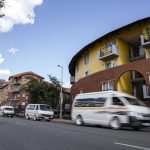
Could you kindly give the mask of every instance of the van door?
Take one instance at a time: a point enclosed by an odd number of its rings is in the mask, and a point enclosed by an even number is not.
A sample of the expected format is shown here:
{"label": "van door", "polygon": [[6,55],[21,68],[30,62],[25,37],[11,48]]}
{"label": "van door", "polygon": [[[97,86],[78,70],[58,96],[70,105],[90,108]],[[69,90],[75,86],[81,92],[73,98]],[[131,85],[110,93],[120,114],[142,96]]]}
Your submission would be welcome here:
{"label": "van door", "polygon": [[30,105],[30,108],[28,112],[29,117],[33,118],[34,117],[35,109],[35,105]]}
{"label": "van door", "polygon": [[109,122],[110,122],[113,117],[116,116],[119,118],[121,123],[126,123],[127,121],[127,109],[126,105],[121,98],[122,97],[112,97],[111,99],[111,103],[109,109],[109,118],[108,116],[109,120],[108,118]]}

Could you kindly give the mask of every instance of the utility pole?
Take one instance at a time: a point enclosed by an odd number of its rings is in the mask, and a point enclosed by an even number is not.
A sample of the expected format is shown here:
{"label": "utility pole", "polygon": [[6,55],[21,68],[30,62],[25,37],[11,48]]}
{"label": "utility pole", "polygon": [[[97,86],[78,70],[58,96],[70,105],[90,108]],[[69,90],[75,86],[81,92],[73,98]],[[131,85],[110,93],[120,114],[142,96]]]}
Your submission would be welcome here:
{"label": "utility pole", "polygon": [[63,80],[63,67],[59,65],[56,65],[61,68],[61,84],[60,97],[60,119],[62,119],[62,113],[63,99],[63,90],[62,92],[63,86],[62,88]]}

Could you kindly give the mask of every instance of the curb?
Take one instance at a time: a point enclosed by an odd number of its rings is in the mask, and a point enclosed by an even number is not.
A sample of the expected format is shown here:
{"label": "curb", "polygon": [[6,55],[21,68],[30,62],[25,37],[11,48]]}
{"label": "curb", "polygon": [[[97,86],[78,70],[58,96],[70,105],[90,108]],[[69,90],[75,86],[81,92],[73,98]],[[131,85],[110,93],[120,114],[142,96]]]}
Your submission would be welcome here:
{"label": "curb", "polygon": [[71,120],[59,119],[52,119],[52,122],[54,122],[66,124],[73,124],[73,121]]}

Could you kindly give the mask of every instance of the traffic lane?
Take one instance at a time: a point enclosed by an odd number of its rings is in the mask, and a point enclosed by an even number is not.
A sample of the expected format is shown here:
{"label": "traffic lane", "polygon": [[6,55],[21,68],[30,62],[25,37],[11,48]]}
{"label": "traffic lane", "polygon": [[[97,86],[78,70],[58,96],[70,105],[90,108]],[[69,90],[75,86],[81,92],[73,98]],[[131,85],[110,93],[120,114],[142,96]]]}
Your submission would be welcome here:
{"label": "traffic lane", "polygon": [[21,150],[27,149],[29,150],[34,148],[38,150],[49,149],[58,150],[56,149],[66,150],[87,149],[85,150],[95,149],[93,150],[102,149],[127,149],[129,150],[134,148],[132,147],[127,147],[122,145],[118,145],[115,143],[120,143],[133,145],[141,147],[149,147],[150,132],[140,131],[121,130],[117,131],[105,128],[89,127],[90,126],[80,127],[74,125],[57,123],[51,122],[41,122],[31,121],[15,118],[14,119],[10,118],[2,118],[0,121],[0,136],[4,138],[0,140],[0,149],[9,149],[13,147],[13,149],[23,149]]}

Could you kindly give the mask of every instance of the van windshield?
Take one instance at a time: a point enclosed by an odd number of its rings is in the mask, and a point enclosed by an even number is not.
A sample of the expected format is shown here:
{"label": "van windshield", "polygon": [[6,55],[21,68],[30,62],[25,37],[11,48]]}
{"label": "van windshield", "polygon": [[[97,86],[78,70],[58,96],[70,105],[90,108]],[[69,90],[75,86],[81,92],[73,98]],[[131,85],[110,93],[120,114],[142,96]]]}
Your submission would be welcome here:
{"label": "van windshield", "polygon": [[40,110],[45,111],[50,111],[51,107],[48,105],[40,105]]}
{"label": "van windshield", "polygon": [[13,111],[13,108],[5,108],[5,110],[9,111]]}
{"label": "van windshield", "polygon": [[142,101],[136,98],[126,97],[125,98],[128,102],[130,105],[142,106],[146,106]]}

